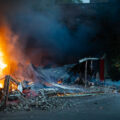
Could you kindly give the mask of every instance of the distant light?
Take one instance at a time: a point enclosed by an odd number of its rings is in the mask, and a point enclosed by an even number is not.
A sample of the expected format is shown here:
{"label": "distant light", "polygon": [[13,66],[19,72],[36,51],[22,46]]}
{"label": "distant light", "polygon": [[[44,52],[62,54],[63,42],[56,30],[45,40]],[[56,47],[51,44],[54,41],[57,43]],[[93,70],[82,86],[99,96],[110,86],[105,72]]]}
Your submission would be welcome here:
{"label": "distant light", "polygon": [[82,0],[83,3],[90,3],[90,0]]}

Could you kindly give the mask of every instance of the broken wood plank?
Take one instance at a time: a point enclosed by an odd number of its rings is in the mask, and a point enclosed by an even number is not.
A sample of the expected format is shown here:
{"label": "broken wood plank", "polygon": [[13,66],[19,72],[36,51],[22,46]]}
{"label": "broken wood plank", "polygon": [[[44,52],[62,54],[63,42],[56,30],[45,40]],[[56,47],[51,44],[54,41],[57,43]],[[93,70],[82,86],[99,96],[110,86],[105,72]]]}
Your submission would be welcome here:
{"label": "broken wood plank", "polygon": [[18,85],[21,84],[10,76],[10,81],[11,81],[16,84]]}

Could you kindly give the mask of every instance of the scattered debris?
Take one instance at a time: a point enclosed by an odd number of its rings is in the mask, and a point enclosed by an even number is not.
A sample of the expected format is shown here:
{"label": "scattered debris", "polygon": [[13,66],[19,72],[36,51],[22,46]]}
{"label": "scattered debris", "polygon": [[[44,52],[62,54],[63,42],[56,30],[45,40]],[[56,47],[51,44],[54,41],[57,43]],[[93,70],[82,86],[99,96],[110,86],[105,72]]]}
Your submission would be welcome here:
{"label": "scattered debris", "polygon": [[[62,72],[58,72],[57,69],[54,69],[52,68],[48,70],[44,69],[43,71],[41,68],[36,69],[35,67],[37,76],[40,80],[38,83],[33,82],[24,80],[23,82],[14,79],[10,76],[6,76],[4,79],[4,84],[2,88],[0,88],[0,109],[5,111],[8,112],[24,111],[24,110],[28,111],[32,111],[33,109],[46,110],[51,110],[61,106],[62,106],[63,109],[65,105],[66,106],[70,107],[71,105],[68,103],[61,101],[62,98],[75,97],[84,97],[101,95],[112,94],[116,94],[120,92],[120,88],[119,87],[107,85],[105,82],[97,82],[97,85],[95,81],[89,81],[86,87],[85,88],[84,84],[80,85],[70,82],[73,84],[69,84],[69,79],[75,79],[73,80],[77,82],[75,83],[79,83],[80,79],[79,75],[75,75],[77,76],[73,75],[75,74],[69,75],[70,70],[73,66],[70,67],[66,66],[65,67],[64,69],[60,68],[58,69]],[[53,73],[53,74],[57,75],[54,77],[52,76],[52,72],[50,72],[52,69]],[[102,107],[99,109],[103,109]],[[47,74],[48,72],[49,74],[49,75]],[[94,103],[97,104],[99,103]]]}

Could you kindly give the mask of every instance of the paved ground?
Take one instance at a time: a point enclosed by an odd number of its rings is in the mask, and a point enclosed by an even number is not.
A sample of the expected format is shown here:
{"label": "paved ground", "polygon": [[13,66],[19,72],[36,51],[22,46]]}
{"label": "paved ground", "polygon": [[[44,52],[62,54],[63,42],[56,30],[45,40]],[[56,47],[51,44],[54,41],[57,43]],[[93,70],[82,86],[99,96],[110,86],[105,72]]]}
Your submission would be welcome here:
{"label": "paved ground", "polygon": [[102,96],[86,97],[82,97],[64,98],[59,98],[70,103],[70,107],[66,108],[68,107],[61,106],[55,110],[49,111],[45,111],[35,110],[28,112],[24,111],[20,112],[10,113],[1,112],[0,115],[0,120],[120,120],[120,95],[105,95],[107,96]]}

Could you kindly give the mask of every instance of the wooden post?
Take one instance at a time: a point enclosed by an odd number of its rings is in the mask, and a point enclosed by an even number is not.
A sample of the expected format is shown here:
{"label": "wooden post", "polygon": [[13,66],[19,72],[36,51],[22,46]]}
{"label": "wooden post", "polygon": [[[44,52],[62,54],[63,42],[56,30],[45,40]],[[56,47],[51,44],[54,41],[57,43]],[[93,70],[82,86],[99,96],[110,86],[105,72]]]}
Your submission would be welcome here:
{"label": "wooden post", "polygon": [[91,59],[91,72],[92,74],[93,66],[93,61]]}
{"label": "wooden post", "polygon": [[85,64],[85,87],[87,87],[87,69],[88,61],[86,61]]}
{"label": "wooden post", "polygon": [[5,76],[4,89],[4,109],[6,107],[8,99],[9,91],[10,78],[10,76],[6,75],[8,76]]}

